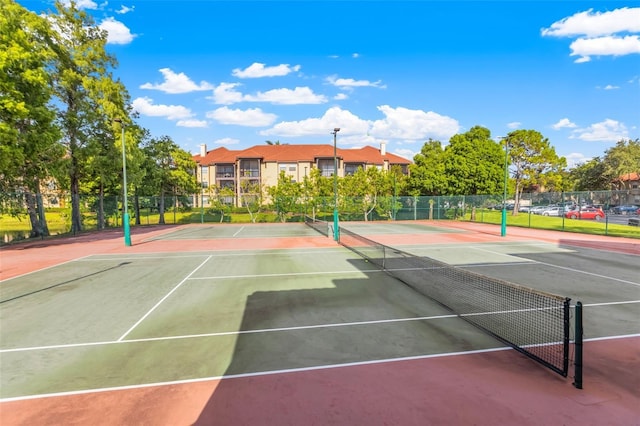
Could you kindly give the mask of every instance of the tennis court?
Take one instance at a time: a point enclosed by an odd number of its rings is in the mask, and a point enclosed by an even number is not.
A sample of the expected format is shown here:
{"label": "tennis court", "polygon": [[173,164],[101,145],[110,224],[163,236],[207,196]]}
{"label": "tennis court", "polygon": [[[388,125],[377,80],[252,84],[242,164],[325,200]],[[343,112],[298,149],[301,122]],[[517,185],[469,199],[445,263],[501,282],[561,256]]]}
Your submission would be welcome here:
{"label": "tennis court", "polygon": [[405,253],[434,260],[474,274],[581,301],[584,306],[584,390],[572,386],[575,345],[570,345],[570,366],[567,378],[533,361],[355,253],[304,224],[194,225],[133,230],[133,247],[124,247],[119,233],[97,234],[61,241],[3,248],[0,292],[0,420],[3,425],[34,424],[396,424],[638,424],[640,376],[637,367],[640,362],[640,244],[633,240],[510,228],[508,237],[499,237],[499,229],[488,225],[428,222],[342,223],[345,229]]}

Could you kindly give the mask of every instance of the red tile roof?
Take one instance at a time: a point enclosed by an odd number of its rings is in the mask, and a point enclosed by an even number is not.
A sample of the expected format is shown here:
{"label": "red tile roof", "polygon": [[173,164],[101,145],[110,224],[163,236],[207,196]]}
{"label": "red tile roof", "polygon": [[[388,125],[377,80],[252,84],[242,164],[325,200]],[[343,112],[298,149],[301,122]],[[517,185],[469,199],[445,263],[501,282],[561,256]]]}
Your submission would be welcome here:
{"label": "red tile roof", "polygon": [[620,181],[633,181],[640,180],[640,174],[638,173],[628,173],[622,175],[617,179]]}
{"label": "red tile roof", "polygon": [[[284,145],[258,145],[242,150],[229,150],[223,147],[208,151],[204,159],[198,154],[193,156],[194,161],[208,165],[234,163],[239,159],[259,159],[263,162],[297,162],[301,161],[314,162],[319,158],[333,158],[334,152],[333,145]],[[347,163],[358,163],[382,165],[386,159],[391,164],[409,165],[411,161],[397,155],[388,152],[383,156],[380,149],[368,146],[362,148],[350,149],[337,148],[337,156]]]}

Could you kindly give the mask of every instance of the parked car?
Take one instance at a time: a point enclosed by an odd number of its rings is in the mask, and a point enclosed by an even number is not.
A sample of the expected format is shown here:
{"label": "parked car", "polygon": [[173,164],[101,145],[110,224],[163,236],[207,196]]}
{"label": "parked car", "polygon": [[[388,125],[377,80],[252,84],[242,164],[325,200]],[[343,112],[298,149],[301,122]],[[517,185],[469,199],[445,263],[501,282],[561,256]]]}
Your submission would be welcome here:
{"label": "parked car", "polygon": [[632,214],[637,213],[637,212],[640,208],[639,206],[635,205],[623,205],[619,206],[616,206],[612,209],[615,214]]}
{"label": "parked car", "polygon": [[558,206],[554,206],[546,209],[541,213],[544,216],[561,216],[564,212],[564,207]]}
{"label": "parked car", "polygon": [[565,213],[565,218],[576,219],[588,219],[597,221],[601,220],[606,216],[602,209],[590,207],[588,207],[578,210],[579,209],[569,211]]}
{"label": "parked car", "polygon": [[548,206],[535,206],[530,209],[530,213],[537,214],[539,215],[543,213],[542,212],[548,208],[550,207]]}

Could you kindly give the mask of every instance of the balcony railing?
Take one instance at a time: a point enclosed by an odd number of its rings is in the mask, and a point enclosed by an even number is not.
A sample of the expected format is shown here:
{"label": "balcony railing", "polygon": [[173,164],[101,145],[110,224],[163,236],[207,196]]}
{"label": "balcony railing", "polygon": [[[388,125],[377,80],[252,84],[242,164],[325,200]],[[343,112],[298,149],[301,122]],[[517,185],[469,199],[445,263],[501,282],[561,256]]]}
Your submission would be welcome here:
{"label": "balcony railing", "polygon": [[240,170],[240,176],[244,178],[259,177],[260,177],[260,171],[257,169],[243,169],[245,170]]}

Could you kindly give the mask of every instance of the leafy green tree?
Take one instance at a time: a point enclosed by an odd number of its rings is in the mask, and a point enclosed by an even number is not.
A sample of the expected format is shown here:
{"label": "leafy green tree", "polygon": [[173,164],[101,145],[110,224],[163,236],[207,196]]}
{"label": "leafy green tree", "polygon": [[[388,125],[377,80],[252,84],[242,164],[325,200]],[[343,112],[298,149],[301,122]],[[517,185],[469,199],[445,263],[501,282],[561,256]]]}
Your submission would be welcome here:
{"label": "leafy green tree", "polygon": [[233,187],[225,186],[224,188],[217,185],[212,185],[206,190],[210,197],[210,209],[212,212],[216,212],[220,214],[220,223],[222,223],[226,214],[230,213],[234,204],[235,193]]}
{"label": "leafy green tree", "polygon": [[493,194],[499,193],[502,186],[504,170],[503,166],[504,154],[499,144],[493,141],[489,130],[483,127],[475,126],[465,133],[453,135],[444,151],[444,175],[447,181],[447,195],[463,194],[470,195]]}
{"label": "leafy green tree", "polygon": [[413,163],[409,165],[410,175],[407,184],[407,190],[410,195],[418,196],[421,195],[439,195],[447,193],[447,181],[445,172],[444,151],[440,142],[431,139],[423,145],[420,153],[414,156]]}
{"label": "leafy green tree", "polygon": [[[380,209],[380,197],[392,195],[392,186],[391,175],[378,169],[377,167],[371,167],[364,169],[360,167],[351,175],[345,176],[340,182],[343,209],[347,211],[355,210],[363,215],[365,221],[369,220],[370,214],[376,209]],[[388,210],[384,206],[382,210]]]}
{"label": "leafy green tree", "polygon": [[108,70],[116,65],[115,58],[105,51],[107,33],[96,26],[92,18],[83,11],[79,10],[73,1],[67,7],[60,1],[55,1],[56,13],[48,16],[55,31],[51,46],[56,55],[51,72],[53,77],[53,89],[59,101],[60,114],[58,120],[64,134],[64,143],[68,156],[67,166],[72,203],[71,231],[77,232],[82,230],[82,220],[80,208],[80,186],[84,178],[89,175],[88,160],[96,150],[90,146],[97,141],[94,135],[104,130],[105,124],[110,117],[106,115],[101,96],[103,92],[100,88],[113,79]]}
{"label": "leafy green tree", "polygon": [[572,189],[576,191],[606,190],[610,188],[610,176],[607,175],[606,170],[606,166],[600,157],[596,157],[583,164],[581,164],[571,169],[570,176],[574,184]]}
{"label": "leafy green tree", "polygon": [[267,192],[277,212],[279,218],[281,222],[286,223],[287,215],[295,211],[302,194],[302,186],[300,183],[293,181],[292,176],[287,175],[284,170],[280,172],[277,185],[267,188]]}
{"label": "leafy green tree", "polygon": [[605,174],[609,177],[610,182],[621,190],[623,186],[620,177],[636,173],[640,174],[640,139],[633,140],[619,140],[614,147],[610,148],[605,152],[604,163]]}
{"label": "leafy green tree", "polygon": [[[559,175],[560,171],[566,167],[566,159],[557,155],[554,148],[550,145],[549,140],[536,130],[526,130],[522,129],[511,132],[502,141],[508,145],[508,156],[511,164],[512,174],[515,184],[515,206],[512,214],[517,215],[520,197],[524,188],[536,185],[541,185],[545,184],[545,175],[554,174]],[[554,184],[561,184],[557,182]]]}
{"label": "leafy green tree", "polygon": [[192,194],[197,191],[198,186],[194,172],[196,165],[192,158],[191,154],[179,148],[177,144],[168,136],[163,136],[157,139],[153,138],[145,142],[142,148],[147,160],[144,166],[147,172],[145,188],[159,194],[159,224],[165,224],[165,195],[169,193],[175,195],[183,195]]}
{"label": "leafy green tree", "polygon": [[248,213],[249,213],[251,222],[255,224],[259,213],[263,205],[263,193],[264,189],[259,182],[251,179],[245,179],[240,182],[240,199],[242,206],[246,208]]}
{"label": "leafy green tree", "polygon": [[[312,167],[309,174],[304,176],[301,189],[301,195],[302,201],[306,207],[305,211],[306,215],[310,213],[313,219],[315,219],[318,211],[330,204],[327,200],[331,199],[331,204],[333,201],[333,178],[323,177],[320,168]],[[306,209],[311,208],[311,213]]]}
{"label": "leafy green tree", "polygon": [[13,1],[7,0],[0,0],[0,92],[0,162],[0,198],[17,193],[24,193],[31,224],[31,237],[47,236],[49,233],[41,197],[37,197],[43,180],[53,175],[64,152],[57,143],[60,136],[59,129],[54,125],[55,111],[51,103],[52,93],[50,86],[52,81],[47,69],[53,55],[48,43],[52,33],[48,23],[45,19],[27,10]]}
{"label": "leafy green tree", "polygon": [[380,196],[379,195],[376,211],[380,217],[386,217],[395,220],[396,212],[403,207],[397,196],[404,193],[407,180],[407,176],[403,174],[401,168],[398,166],[393,166],[390,170],[382,173],[382,188]]}

